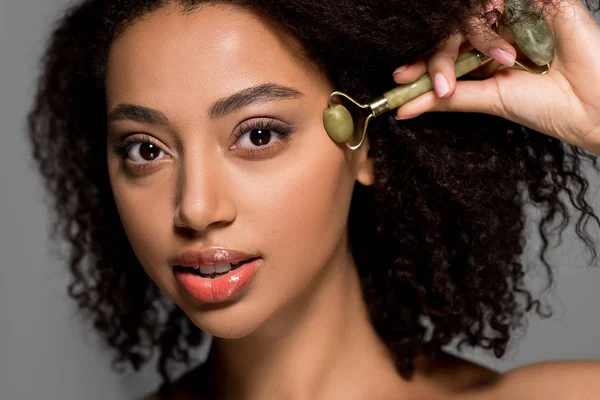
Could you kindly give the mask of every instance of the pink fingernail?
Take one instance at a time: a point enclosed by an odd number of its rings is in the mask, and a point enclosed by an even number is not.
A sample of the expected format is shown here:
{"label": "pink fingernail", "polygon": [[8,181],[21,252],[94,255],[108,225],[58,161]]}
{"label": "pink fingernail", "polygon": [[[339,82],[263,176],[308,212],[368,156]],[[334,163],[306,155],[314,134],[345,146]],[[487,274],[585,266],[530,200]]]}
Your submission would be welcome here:
{"label": "pink fingernail", "polygon": [[434,85],[436,93],[439,98],[443,97],[450,90],[449,85],[447,80],[443,74],[439,72],[435,74],[434,81]]}
{"label": "pink fingernail", "polygon": [[515,61],[515,57],[511,54],[499,48],[495,48],[490,51],[489,55],[496,60],[504,65],[511,67],[514,66]]}
{"label": "pink fingernail", "polygon": [[408,67],[408,65],[403,65],[399,67],[392,73],[394,74],[399,73],[405,71]]}

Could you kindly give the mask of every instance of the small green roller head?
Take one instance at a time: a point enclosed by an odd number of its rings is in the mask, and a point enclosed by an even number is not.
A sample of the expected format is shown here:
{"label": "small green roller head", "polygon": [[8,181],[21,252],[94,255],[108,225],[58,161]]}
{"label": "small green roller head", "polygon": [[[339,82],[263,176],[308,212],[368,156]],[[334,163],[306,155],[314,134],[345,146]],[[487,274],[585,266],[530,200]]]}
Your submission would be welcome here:
{"label": "small green roller head", "polygon": [[506,10],[513,14],[517,14],[521,12],[527,12],[537,17],[533,20],[527,19],[519,23],[514,24],[510,27],[512,34],[519,49],[532,61],[539,66],[543,66],[553,61],[554,55],[554,41],[552,31],[540,10],[533,5],[530,0],[506,0],[505,5]]}
{"label": "small green roller head", "polygon": [[347,142],[352,138],[354,131],[354,125],[351,113],[341,104],[338,104],[325,110],[323,116],[323,121],[326,131],[333,141],[340,143]]}

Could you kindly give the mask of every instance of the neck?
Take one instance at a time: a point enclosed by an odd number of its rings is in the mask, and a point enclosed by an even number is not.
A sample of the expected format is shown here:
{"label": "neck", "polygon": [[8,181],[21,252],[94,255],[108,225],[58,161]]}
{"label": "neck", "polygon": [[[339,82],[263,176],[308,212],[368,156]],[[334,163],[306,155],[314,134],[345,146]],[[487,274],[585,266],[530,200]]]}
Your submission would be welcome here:
{"label": "neck", "polygon": [[296,302],[293,307],[283,309],[278,315],[274,315],[261,329],[241,339],[230,339],[214,338],[207,363],[211,365],[212,380],[219,399],[286,399],[290,400],[321,399],[399,399],[405,390],[404,383],[396,371],[391,355],[372,327],[362,294],[359,277],[354,262],[349,254],[337,255],[327,268],[326,276],[307,292],[311,295]]}

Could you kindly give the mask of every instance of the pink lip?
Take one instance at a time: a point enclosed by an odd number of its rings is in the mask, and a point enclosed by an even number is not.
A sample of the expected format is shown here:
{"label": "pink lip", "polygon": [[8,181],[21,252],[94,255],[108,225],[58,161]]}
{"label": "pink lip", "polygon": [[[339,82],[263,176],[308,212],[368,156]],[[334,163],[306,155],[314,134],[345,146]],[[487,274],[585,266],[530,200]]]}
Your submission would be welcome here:
{"label": "pink lip", "polygon": [[193,251],[184,252],[175,259],[172,264],[185,267],[204,266],[227,263],[235,263],[254,258],[258,258],[258,256],[249,254],[234,250],[229,249],[212,247],[199,252]]}
{"label": "pink lip", "polygon": [[240,296],[249,285],[257,273],[262,261],[261,257],[244,264],[226,274],[213,279],[205,278],[197,275],[192,272],[181,268],[174,271],[175,277],[177,281],[187,292],[191,297],[198,301],[206,303],[217,303],[232,300]]}

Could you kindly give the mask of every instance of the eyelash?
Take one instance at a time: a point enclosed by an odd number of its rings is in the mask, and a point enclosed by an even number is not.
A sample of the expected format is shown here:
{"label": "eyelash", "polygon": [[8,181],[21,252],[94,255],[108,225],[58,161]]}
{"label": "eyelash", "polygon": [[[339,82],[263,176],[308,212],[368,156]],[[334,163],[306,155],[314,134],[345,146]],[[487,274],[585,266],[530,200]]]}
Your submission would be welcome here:
{"label": "eyelash", "polygon": [[246,148],[244,151],[248,152],[251,155],[266,154],[273,151],[273,147],[285,144],[290,138],[291,133],[294,131],[295,127],[281,124],[273,120],[259,120],[255,119],[241,126],[239,130],[234,135],[236,142],[247,132],[255,130],[265,130],[277,133],[279,136],[279,140],[280,144],[270,144],[262,146],[258,146],[250,149]]}
{"label": "eyelash", "polygon": [[[274,151],[274,147],[281,146],[287,142],[295,129],[295,126],[281,124],[273,120],[266,120],[253,120],[241,126],[234,135],[236,143],[244,134],[254,130],[265,130],[274,132],[280,136],[277,142],[284,142],[279,144],[269,144],[249,149],[243,148],[251,156],[255,156],[261,154],[267,154]],[[112,152],[122,158],[123,162],[127,160],[128,153],[132,146],[139,143],[149,143],[155,145],[164,153],[160,145],[147,136],[141,135],[131,135],[115,142],[113,146]],[[145,168],[159,160],[154,160],[143,162],[132,162],[139,165],[135,168]]]}
{"label": "eyelash", "polygon": [[114,145],[112,149],[113,153],[123,158],[126,157],[129,150],[134,144],[143,143],[148,143],[159,146],[153,141],[146,136],[133,135],[125,138],[117,140]]}

